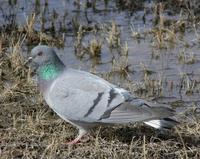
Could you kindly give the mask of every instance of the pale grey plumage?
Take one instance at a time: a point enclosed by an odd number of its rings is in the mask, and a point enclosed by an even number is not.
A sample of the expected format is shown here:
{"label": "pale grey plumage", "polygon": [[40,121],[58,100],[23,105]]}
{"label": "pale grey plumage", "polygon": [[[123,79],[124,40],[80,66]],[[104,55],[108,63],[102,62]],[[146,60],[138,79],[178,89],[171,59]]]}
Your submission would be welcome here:
{"label": "pale grey plumage", "polygon": [[[174,111],[167,106],[153,103],[137,98],[131,94],[126,90],[118,87],[97,76],[90,73],[78,70],[70,69],[66,68],[59,59],[54,60],[55,56],[58,58],[55,53],[53,49],[49,47],[45,46],[36,46],[32,51],[32,56],[38,57],[38,52],[42,52],[45,60],[42,63],[42,55],[38,60],[40,61],[38,63],[36,59],[34,62],[38,65],[38,68],[47,64],[54,64],[60,68],[57,70],[61,70],[57,76],[49,80],[43,79],[40,78],[40,87],[45,99],[47,103],[60,117],[74,125],[79,128],[79,135],[75,142],[76,142],[92,127],[98,124],[109,123],[109,124],[120,123],[126,123],[140,121],[145,121],[145,123],[154,127],[159,128],[164,127],[169,128],[176,124],[176,121],[166,118],[174,115]],[[56,63],[60,63],[59,65]],[[171,123],[171,125],[167,123]]]}

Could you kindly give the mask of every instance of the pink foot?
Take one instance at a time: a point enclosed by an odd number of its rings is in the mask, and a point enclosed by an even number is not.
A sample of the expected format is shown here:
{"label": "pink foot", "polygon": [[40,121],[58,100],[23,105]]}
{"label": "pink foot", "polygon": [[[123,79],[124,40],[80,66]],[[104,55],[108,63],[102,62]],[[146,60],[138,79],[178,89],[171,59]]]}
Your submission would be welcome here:
{"label": "pink foot", "polygon": [[80,140],[77,141],[76,139],[69,142],[66,142],[67,145],[72,145],[80,143]]}
{"label": "pink foot", "polygon": [[[67,145],[71,145],[78,144],[79,143],[89,141],[87,140],[82,140],[82,137],[88,132],[83,129],[79,129],[79,134],[75,139],[71,141],[66,143]],[[88,138],[89,138],[89,137],[88,136]]]}
{"label": "pink foot", "polygon": [[90,139],[90,137],[86,135],[86,136],[81,137],[83,138],[77,139],[77,138],[71,141],[65,143],[68,145],[71,145],[84,143],[88,142]]}

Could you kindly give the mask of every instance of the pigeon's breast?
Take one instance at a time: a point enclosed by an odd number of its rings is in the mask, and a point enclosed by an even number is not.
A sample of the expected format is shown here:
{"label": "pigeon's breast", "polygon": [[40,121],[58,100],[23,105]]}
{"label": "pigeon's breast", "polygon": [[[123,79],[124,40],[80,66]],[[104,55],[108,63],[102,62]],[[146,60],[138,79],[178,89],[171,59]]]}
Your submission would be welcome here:
{"label": "pigeon's breast", "polygon": [[51,86],[53,82],[53,80],[46,81],[46,80],[39,79],[39,83],[38,83],[40,90],[44,95]]}

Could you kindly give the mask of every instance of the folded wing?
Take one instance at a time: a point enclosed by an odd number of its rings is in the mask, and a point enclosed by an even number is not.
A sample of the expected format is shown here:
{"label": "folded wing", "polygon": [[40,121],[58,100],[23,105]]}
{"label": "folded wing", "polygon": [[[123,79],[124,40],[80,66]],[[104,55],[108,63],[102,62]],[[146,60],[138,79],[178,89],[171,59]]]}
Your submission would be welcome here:
{"label": "folded wing", "polygon": [[174,111],[165,105],[156,104],[144,101],[144,100],[134,97],[127,91],[116,86],[111,84],[103,79],[89,73],[82,71],[72,70],[72,69],[65,72],[64,74],[54,81],[50,89],[46,95],[46,100],[52,109],[60,115],[63,119],[67,120],[84,122],[91,123],[124,123],[140,121],[148,121],[148,120],[164,118],[174,115]]}
{"label": "folded wing", "polygon": [[89,122],[97,122],[106,111],[112,110],[119,105],[128,99],[130,95],[128,91],[118,88],[114,85],[111,84],[103,79],[89,73],[70,69],[52,83],[52,85],[49,90],[45,96],[46,100],[50,107],[64,119],[76,121]]}
{"label": "folded wing", "polygon": [[125,102],[113,110],[109,112],[108,112],[103,116],[102,117],[101,122],[108,123],[125,123],[141,121],[147,121],[155,119],[160,119],[169,117],[174,115],[174,111],[167,106],[168,105],[163,105],[147,102],[143,100],[135,98],[128,102]]}

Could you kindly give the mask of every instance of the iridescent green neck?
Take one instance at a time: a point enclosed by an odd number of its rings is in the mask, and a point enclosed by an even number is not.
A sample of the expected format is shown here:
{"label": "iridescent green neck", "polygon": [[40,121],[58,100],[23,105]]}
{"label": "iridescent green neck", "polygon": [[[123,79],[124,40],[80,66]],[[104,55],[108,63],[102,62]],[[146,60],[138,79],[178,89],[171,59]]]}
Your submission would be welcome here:
{"label": "iridescent green neck", "polygon": [[39,77],[44,80],[51,80],[55,78],[61,73],[62,69],[59,65],[56,65],[52,63],[44,65],[39,68]]}

